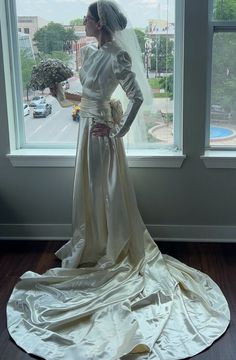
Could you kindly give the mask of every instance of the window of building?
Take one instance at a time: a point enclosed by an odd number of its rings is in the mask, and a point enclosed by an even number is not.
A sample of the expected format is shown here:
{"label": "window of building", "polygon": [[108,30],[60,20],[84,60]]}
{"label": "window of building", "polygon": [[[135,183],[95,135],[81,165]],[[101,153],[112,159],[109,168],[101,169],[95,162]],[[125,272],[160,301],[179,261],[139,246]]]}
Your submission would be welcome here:
{"label": "window of building", "polygon": [[211,52],[209,73],[211,77],[209,81],[211,90],[209,93],[208,120],[206,142],[207,148],[214,149],[227,149],[236,148],[236,104],[235,100],[236,96],[236,64],[235,60],[236,46],[236,2],[229,0],[215,0],[210,2],[210,42]]}
{"label": "window of building", "polygon": [[[79,78],[80,62],[79,53],[80,47],[95,41],[94,39],[86,38],[82,19],[87,10],[87,5],[81,2],[80,6],[70,3],[71,9],[67,8],[67,14],[65,18],[65,4],[62,2],[55,5],[54,1],[47,4],[47,12],[36,5],[37,1],[10,0],[11,7],[15,9],[15,21],[22,22],[24,19],[35,24],[32,29],[24,28],[25,35],[30,33],[30,37],[23,42],[12,32],[13,36],[12,40],[18,50],[19,58],[14,60],[15,78],[15,86],[21,89],[15,93],[22,94],[15,101],[18,148],[75,148],[79,123],[77,120],[75,108],[61,108],[57,102],[50,94],[49,89],[42,91],[34,91],[29,87],[32,68],[42,59],[57,58],[70,66],[74,72],[74,76],[64,83],[64,87],[70,91],[81,92],[81,86]],[[129,134],[124,140],[127,148],[155,149],[164,148],[181,149],[182,76],[183,36],[183,1],[165,0],[147,1],[145,14],[143,10],[143,3],[137,0],[135,11],[133,4],[119,0],[132,20],[141,47],[146,76],[152,89],[153,95],[153,105],[143,113],[141,125],[135,122]],[[35,108],[41,102],[45,102],[51,105],[51,112],[41,118],[35,116]],[[141,140],[137,135],[137,126],[143,127]],[[17,29],[17,24],[8,19],[10,28]],[[23,104],[29,105],[29,112],[23,113]],[[38,16],[30,17],[30,13],[36,14],[36,10]]]}

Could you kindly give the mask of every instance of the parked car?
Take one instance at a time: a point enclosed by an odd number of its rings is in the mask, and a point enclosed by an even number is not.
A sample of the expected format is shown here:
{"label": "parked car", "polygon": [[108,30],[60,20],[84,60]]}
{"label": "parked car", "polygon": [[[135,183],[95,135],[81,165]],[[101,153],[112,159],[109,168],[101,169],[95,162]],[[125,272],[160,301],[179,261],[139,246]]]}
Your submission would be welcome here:
{"label": "parked car", "polygon": [[43,96],[34,96],[31,101],[29,105],[29,106],[34,107],[38,106],[37,105],[46,103],[46,98]]}
{"label": "parked car", "polygon": [[23,105],[23,109],[24,115],[25,116],[30,114],[30,109],[29,105],[24,103]]}
{"label": "parked car", "polygon": [[70,86],[68,80],[67,80],[63,82],[62,81],[62,86],[64,90],[65,90],[69,89]]}
{"label": "parked car", "polygon": [[52,113],[52,105],[47,103],[45,104],[40,104],[34,108],[33,115],[34,118],[41,117],[46,117],[50,114]]}

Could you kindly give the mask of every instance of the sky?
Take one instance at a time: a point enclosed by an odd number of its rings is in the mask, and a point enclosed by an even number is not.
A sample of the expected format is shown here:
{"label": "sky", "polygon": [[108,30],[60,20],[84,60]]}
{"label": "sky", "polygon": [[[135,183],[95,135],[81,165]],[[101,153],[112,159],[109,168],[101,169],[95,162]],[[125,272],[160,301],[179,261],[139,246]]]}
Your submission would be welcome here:
{"label": "sky", "polygon": [[[77,18],[82,18],[87,12],[88,5],[95,0],[16,0],[17,12],[18,16],[38,16],[50,21],[58,22],[65,25],[69,23],[70,20]],[[148,19],[167,19],[167,12],[170,23],[174,21],[174,6],[175,0],[116,0],[125,10],[134,27],[138,27],[145,28],[148,24]]]}

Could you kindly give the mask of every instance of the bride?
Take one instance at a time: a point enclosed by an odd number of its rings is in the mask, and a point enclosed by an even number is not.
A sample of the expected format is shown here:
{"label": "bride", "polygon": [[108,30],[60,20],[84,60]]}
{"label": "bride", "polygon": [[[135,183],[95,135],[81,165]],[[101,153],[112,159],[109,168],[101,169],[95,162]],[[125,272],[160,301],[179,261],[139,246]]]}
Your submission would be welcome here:
{"label": "bride", "polygon": [[[182,359],[195,355],[209,346],[225,332],[230,317],[227,303],[220,289],[208,276],[166,255],[162,255],[145,227],[138,210],[134,192],[129,176],[122,139],[129,129],[143,101],[138,79],[143,75],[137,71],[139,59],[133,52],[127,52],[129,45],[125,34],[130,34],[130,30],[125,29],[128,21],[114,1],[99,0],[89,6],[87,15],[84,19],[86,34],[97,38],[98,48],[91,46],[82,48],[81,55],[83,60],[80,77],[83,88],[74,185],[73,208],[73,237],[56,254],[62,261],[62,267],[50,269],[42,275],[31,272],[24,273],[14,289],[7,307],[9,333],[18,345],[27,352],[48,360],[109,360],[126,359],[173,360]],[[118,117],[114,115],[115,108],[109,100],[119,84],[129,99],[124,115]]]}

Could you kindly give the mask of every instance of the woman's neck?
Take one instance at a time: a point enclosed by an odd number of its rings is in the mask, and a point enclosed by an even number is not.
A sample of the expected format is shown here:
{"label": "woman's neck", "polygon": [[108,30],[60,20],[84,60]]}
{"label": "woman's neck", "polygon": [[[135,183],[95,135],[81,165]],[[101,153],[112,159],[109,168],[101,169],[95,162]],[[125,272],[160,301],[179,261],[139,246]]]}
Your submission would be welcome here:
{"label": "woman's neck", "polygon": [[98,48],[99,48],[105,44],[107,42],[113,41],[112,40],[112,36],[109,34],[102,32],[98,35],[97,39],[98,43]]}

